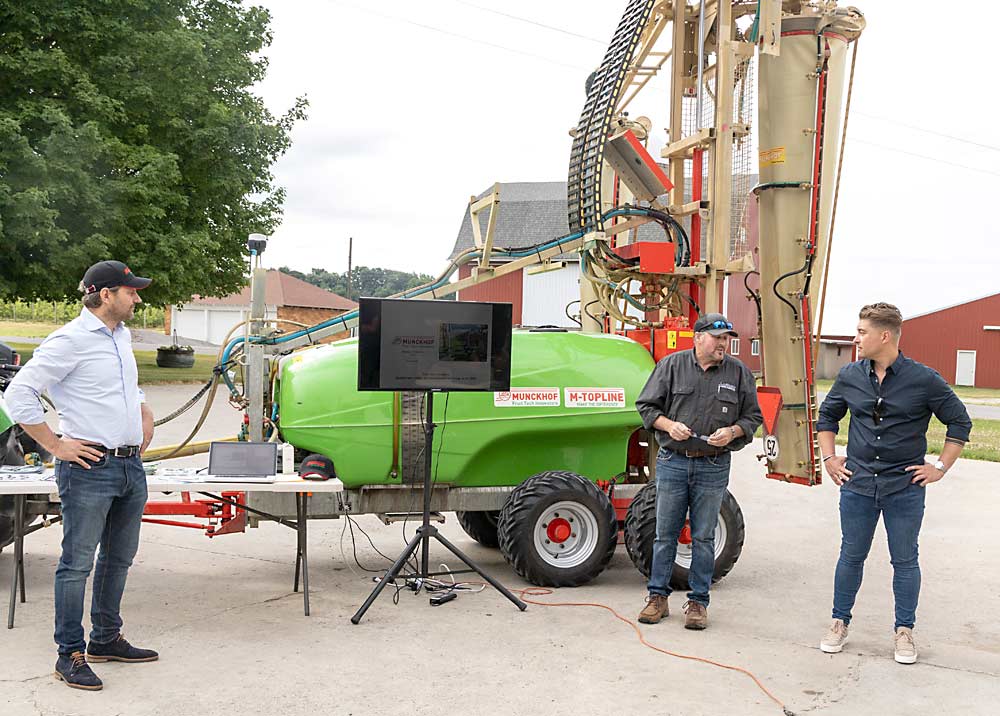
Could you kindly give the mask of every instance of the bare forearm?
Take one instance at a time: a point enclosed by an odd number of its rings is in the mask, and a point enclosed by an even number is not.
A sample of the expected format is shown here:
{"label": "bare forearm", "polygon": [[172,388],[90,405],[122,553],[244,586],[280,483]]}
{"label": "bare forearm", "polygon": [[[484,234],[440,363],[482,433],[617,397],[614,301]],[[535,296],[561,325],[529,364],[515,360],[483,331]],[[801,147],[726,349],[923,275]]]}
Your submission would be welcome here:
{"label": "bare forearm", "polygon": [[142,443],[140,447],[140,453],[144,453],[151,441],[154,433],[154,418],[153,413],[146,403],[141,403],[142,428],[143,436]]}
{"label": "bare forearm", "polygon": [[961,452],[964,447],[963,443],[946,440],[939,459],[944,464],[946,473],[957,460]]}
{"label": "bare forearm", "polygon": [[836,451],[835,440],[836,434],[831,431],[818,431],[817,436],[822,456],[825,457],[834,455]]}
{"label": "bare forearm", "polygon": [[55,434],[46,422],[32,424],[20,423],[21,428],[43,448],[48,452],[55,453],[59,442],[59,437]]}

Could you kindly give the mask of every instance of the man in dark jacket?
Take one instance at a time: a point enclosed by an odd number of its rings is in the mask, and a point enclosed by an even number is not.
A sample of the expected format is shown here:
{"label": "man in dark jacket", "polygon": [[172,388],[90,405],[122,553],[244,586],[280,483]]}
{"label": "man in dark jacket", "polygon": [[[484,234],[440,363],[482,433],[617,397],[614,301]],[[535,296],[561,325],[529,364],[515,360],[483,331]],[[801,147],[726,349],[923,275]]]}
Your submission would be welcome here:
{"label": "man in dark jacket", "polygon": [[656,466],[656,532],[646,604],[639,616],[640,623],[656,623],[668,615],[669,584],[676,555],[678,537],[690,512],[692,551],[685,628],[704,629],[708,624],[707,610],[715,560],[715,532],[729,479],[731,452],[745,447],[762,421],[754,377],[745,365],[727,353],[731,336],[738,336],[730,322],[720,313],[702,315],[694,325],[694,350],[675,353],[659,361],[635,404],[647,430],[656,431],[659,447]]}
{"label": "man in dark jacket", "polygon": [[[918,537],[923,517],[926,487],[942,479],[957,459],[970,434],[972,423],[962,402],[937,372],[905,356],[899,350],[902,320],[898,307],[878,302],[861,308],[855,341],[860,359],[843,367],[820,409],[817,430],[825,470],[840,488],[841,549],[834,580],[833,621],[820,646],[825,653],[839,653],[846,642],[855,598],[862,582],[862,572],[880,514],[885,526],[893,570],[893,589],[895,601],[894,660],[903,664],[915,663],[918,654],[912,636],[921,578],[918,560]],[[942,453],[935,463],[925,462],[927,428],[932,414],[948,427]],[[841,419],[851,410],[847,456],[836,456],[835,438]]]}

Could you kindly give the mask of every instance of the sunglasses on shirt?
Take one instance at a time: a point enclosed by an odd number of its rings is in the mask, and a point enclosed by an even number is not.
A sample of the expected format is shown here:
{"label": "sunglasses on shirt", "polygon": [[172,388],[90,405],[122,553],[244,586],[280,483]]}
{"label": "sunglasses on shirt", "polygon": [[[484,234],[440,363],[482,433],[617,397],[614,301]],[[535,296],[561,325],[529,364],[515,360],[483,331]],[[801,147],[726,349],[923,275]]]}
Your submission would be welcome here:
{"label": "sunglasses on shirt", "polygon": [[884,400],[882,396],[877,396],[877,398],[873,410],[873,416],[876,423],[880,423],[884,416]]}

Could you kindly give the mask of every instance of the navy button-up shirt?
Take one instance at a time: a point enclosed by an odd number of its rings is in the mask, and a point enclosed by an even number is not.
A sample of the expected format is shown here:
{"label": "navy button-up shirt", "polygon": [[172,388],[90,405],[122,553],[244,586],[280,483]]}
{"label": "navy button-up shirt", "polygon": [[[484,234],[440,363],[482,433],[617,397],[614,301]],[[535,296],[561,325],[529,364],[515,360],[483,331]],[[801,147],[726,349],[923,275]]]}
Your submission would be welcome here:
{"label": "navy button-up shirt", "polygon": [[[853,474],[843,487],[868,496],[890,494],[903,489],[911,482],[912,474],[904,471],[907,466],[923,464],[927,448],[926,434],[932,413],[947,426],[947,437],[968,442],[972,424],[964,405],[940,375],[934,370],[905,356],[900,352],[897,359],[888,367],[881,385],[869,358],[844,365],[820,408],[816,431],[838,432],[839,423],[849,409],[851,414],[847,451],[847,467]],[[876,404],[881,396],[881,406],[876,412]]]}

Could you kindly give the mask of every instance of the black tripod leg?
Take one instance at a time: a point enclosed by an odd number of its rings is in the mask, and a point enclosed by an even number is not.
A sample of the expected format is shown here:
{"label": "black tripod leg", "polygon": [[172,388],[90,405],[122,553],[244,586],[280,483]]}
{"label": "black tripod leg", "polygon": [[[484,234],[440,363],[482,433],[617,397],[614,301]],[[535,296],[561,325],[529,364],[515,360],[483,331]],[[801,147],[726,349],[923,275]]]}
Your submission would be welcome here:
{"label": "black tripod leg", "polygon": [[442,535],[436,531],[432,536],[439,541],[450,551],[470,568],[482,577],[498,591],[514,604],[523,612],[527,608],[527,604],[522,601],[501,584],[485,572]]}
{"label": "black tripod leg", "polygon": [[374,589],[364,603],[352,617],[351,622],[356,625],[359,624],[365,613],[389,582],[395,579],[399,574],[405,564],[420,543],[422,538],[421,532],[419,530],[408,543],[404,550],[387,572],[385,576],[379,581]]}

